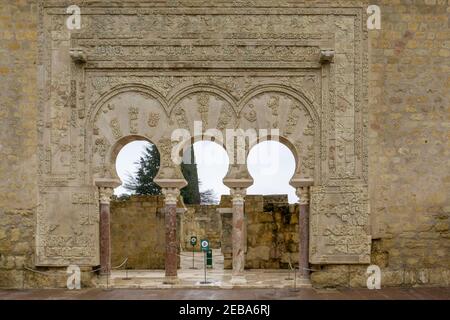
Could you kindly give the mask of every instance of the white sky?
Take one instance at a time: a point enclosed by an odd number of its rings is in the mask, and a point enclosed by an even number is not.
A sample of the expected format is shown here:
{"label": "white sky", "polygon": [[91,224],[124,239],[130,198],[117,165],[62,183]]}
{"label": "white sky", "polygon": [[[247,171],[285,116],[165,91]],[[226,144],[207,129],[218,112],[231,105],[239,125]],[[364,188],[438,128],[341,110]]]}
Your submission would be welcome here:
{"label": "white sky", "polygon": [[[295,169],[295,162],[294,157],[289,149],[281,143],[272,141],[266,141],[260,143],[251,150],[247,160],[249,171],[254,180],[254,184],[247,189],[247,194],[288,194],[289,202],[294,203],[298,200],[294,188],[289,185],[289,180],[293,176]],[[198,175],[201,182],[200,190],[213,189],[219,198],[223,194],[229,194],[229,189],[221,182],[227,171],[229,162],[226,152],[223,148],[214,142],[201,141],[194,144],[194,149],[197,165]],[[139,160],[144,151],[145,147],[148,142],[142,141],[135,141],[124,146],[117,156],[116,167],[118,174],[122,181],[126,181],[127,173],[133,174],[136,170],[135,162]],[[129,193],[121,186],[115,189],[115,194],[118,195],[125,193]]]}

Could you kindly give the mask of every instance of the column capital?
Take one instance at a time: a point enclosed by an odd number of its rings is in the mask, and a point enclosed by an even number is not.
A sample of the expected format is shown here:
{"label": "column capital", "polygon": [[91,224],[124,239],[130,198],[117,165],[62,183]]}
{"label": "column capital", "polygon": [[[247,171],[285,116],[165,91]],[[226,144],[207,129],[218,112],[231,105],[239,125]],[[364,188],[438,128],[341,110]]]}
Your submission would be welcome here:
{"label": "column capital", "polygon": [[299,198],[299,204],[301,205],[305,205],[309,204],[310,198],[309,186],[302,186],[304,187],[300,187],[296,188],[296,194]]}
{"label": "column capital", "polygon": [[110,204],[111,198],[113,194],[114,190],[112,187],[106,187],[100,186],[98,187],[99,191],[99,200],[100,204]]}
{"label": "column capital", "polygon": [[100,178],[102,179],[96,179],[94,182],[97,187],[98,187],[99,193],[99,202],[102,204],[110,204],[111,198],[113,194],[115,188],[121,185],[121,184],[120,180],[114,179],[104,178]]}
{"label": "column capital", "polygon": [[246,188],[230,188],[230,194],[232,198],[232,200],[231,198],[233,204],[243,204],[244,202],[244,198],[246,194]]}
{"label": "column capital", "polygon": [[178,198],[180,194],[180,190],[177,188],[164,188],[163,187],[162,192],[165,197],[164,200],[166,205],[176,205],[178,201]]}

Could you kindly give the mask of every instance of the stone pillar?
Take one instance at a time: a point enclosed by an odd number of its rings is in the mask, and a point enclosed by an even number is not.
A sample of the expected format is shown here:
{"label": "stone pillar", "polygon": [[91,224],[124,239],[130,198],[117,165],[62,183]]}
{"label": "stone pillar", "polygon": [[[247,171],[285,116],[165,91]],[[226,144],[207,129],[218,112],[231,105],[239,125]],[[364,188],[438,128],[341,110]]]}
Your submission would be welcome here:
{"label": "stone pillar", "polygon": [[309,265],[309,190],[310,186],[303,186],[296,189],[296,193],[299,198],[299,273],[301,279],[309,280],[310,276]]}
{"label": "stone pillar", "polygon": [[245,228],[244,223],[244,197],[246,193],[246,188],[231,188],[232,208],[232,278],[231,282],[234,284],[247,283],[244,275],[245,259],[245,246],[246,240],[244,236],[245,235],[244,228]]}
{"label": "stone pillar", "polygon": [[113,188],[109,187],[99,187],[99,193],[100,213],[99,222],[100,244],[100,265],[102,274],[109,274],[111,270],[111,247],[110,224],[110,201],[113,194]]}
{"label": "stone pillar", "polygon": [[165,262],[165,283],[173,284],[178,281],[177,274],[177,265],[178,260],[177,256],[178,252],[177,229],[177,203],[180,192],[178,188],[163,188],[162,190],[165,197],[165,206],[164,210],[165,214],[165,239],[166,243]]}

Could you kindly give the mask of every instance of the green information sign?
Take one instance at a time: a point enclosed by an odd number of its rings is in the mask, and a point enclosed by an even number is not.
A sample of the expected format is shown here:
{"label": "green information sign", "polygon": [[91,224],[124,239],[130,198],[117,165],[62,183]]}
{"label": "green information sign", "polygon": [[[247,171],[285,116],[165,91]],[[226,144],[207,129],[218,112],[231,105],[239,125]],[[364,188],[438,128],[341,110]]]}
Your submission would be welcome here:
{"label": "green information sign", "polygon": [[191,236],[190,241],[191,245],[194,246],[197,244],[197,237],[195,236]]}
{"label": "green information sign", "polygon": [[201,240],[201,250],[205,252],[207,252],[209,249],[209,241],[205,239]]}

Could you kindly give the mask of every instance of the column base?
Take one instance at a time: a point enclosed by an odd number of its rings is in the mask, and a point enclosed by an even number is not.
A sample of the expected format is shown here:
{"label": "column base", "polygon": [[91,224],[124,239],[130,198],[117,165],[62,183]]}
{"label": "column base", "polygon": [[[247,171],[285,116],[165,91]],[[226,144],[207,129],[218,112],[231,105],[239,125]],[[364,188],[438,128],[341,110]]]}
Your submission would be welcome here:
{"label": "column base", "polygon": [[247,281],[244,275],[232,275],[232,277],[230,283],[233,285],[243,285],[247,284]]}
{"label": "column base", "polygon": [[165,276],[165,278],[163,282],[165,284],[178,284],[180,280],[179,280],[178,276]]}

